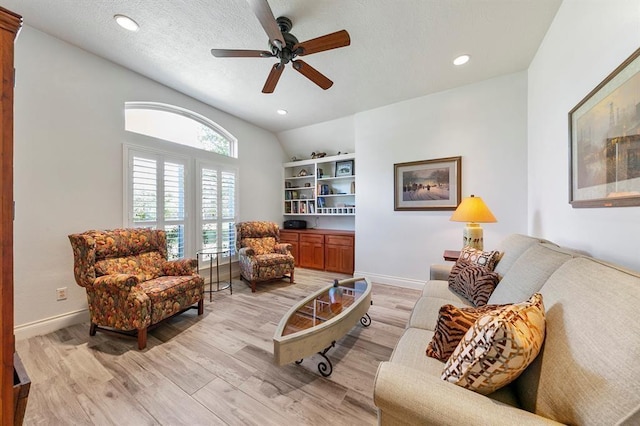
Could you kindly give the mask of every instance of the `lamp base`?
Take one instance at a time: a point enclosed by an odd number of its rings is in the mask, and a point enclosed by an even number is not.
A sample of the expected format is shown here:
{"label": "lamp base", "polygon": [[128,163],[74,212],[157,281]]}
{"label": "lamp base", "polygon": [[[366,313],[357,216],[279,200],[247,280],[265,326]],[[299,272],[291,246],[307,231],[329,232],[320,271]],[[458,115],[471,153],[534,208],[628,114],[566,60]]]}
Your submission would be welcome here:
{"label": "lamp base", "polygon": [[463,232],[463,248],[468,246],[479,250],[483,250],[483,230],[478,223],[468,223]]}

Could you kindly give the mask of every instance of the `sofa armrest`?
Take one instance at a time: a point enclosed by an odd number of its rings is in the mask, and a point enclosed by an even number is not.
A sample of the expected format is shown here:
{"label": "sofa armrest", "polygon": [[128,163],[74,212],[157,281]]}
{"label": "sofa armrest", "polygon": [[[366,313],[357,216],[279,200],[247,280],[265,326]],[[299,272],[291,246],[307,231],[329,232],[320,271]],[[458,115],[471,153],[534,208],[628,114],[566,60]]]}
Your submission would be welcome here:
{"label": "sofa armrest", "polygon": [[404,421],[408,424],[435,425],[447,425],[456,426],[465,424],[484,425],[540,425],[561,424],[513,406],[508,405],[442,380],[424,372],[390,362],[382,362],[378,369],[374,385],[374,402],[380,411],[379,415],[384,420],[385,414],[392,418]]}
{"label": "sofa armrest", "polygon": [[192,275],[196,273],[197,263],[197,259],[176,259],[178,260],[167,261],[163,264],[162,268],[163,272],[166,276],[179,276]]}
{"label": "sofa armrest", "polygon": [[87,288],[88,302],[90,306],[91,322],[96,325],[116,328],[122,330],[129,330],[146,328],[151,323],[151,303],[149,298],[138,284],[140,280],[138,276],[126,274],[114,274],[97,277],[92,286]]}
{"label": "sofa armrest", "polygon": [[452,267],[452,265],[436,264],[430,265],[430,280],[440,280],[447,281]]}

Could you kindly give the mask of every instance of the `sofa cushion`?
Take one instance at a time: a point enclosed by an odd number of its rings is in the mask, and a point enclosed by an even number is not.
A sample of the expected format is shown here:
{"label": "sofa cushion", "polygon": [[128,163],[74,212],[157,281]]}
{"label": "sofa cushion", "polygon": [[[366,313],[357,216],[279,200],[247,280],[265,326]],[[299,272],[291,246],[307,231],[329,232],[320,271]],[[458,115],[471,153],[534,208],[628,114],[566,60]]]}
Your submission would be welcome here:
{"label": "sofa cushion", "polygon": [[491,393],[515,380],[536,357],[541,349],[545,335],[545,322],[544,307],[541,294],[536,293],[528,301],[504,307],[481,316],[466,333],[447,362],[442,375],[442,379],[485,395]]}
{"label": "sofa cushion", "polygon": [[272,253],[274,253],[274,249],[276,244],[276,239],[273,237],[264,237],[260,238],[243,238],[241,242],[241,247],[248,247],[254,250],[256,255],[262,255]]}
{"label": "sofa cushion", "polygon": [[500,251],[485,251],[477,249],[468,246],[463,248],[459,255],[458,262],[465,262],[470,263],[474,265],[483,266],[493,270],[501,255]]}
{"label": "sofa cushion", "polygon": [[499,275],[485,266],[477,266],[464,261],[458,261],[452,268],[449,280],[449,287],[454,291],[464,297],[475,306],[479,306],[486,305],[488,300],[499,281]]}
{"label": "sofa cushion", "polygon": [[426,355],[440,360],[445,361],[449,358],[460,341],[469,329],[480,316],[500,308],[505,305],[486,305],[477,308],[473,307],[459,308],[450,304],[446,304],[440,308],[437,322],[432,340],[429,343],[426,350]]}
{"label": "sofa cushion", "polygon": [[549,244],[536,244],[527,249],[514,263],[510,269],[508,274],[504,276],[489,299],[488,303],[493,304],[499,304],[514,303],[529,298],[531,294],[538,292],[548,278],[561,265],[577,254],[572,253]]}
{"label": "sofa cushion", "polygon": [[638,416],[640,408],[640,323],[638,319],[640,306],[640,274],[590,258],[578,257],[566,262],[552,274],[541,289],[546,307],[547,335],[543,351],[530,367],[514,382],[524,409],[566,424],[639,424],[621,422],[625,417]]}
{"label": "sofa cushion", "polygon": [[494,269],[501,277],[505,276],[516,260],[529,248],[534,245],[547,241],[542,239],[519,234],[511,234],[499,243],[498,250],[503,253],[500,259]]}
{"label": "sofa cushion", "polygon": [[159,252],[155,251],[153,252],[143,253],[138,255],[114,258],[109,258],[97,261],[95,264],[95,269],[98,276],[102,275],[121,274],[135,275],[139,277],[140,281],[147,281],[158,277],[162,275],[162,266],[165,261]]}
{"label": "sofa cushion", "polygon": [[[461,296],[449,291],[449,295],[442,294],[443,297],[433,296],[424,296],[418,299],[414,306],[409,320],[408,327],[412,327],[435,331],[438,318],[438,314],[440,307],[446,304],[450,304],[459,307],[472,307],[471,303]],[[446,288],[446,282],[437,282],[444,283]]]}
{"label": "sofa cushion", "polygon": [[145,293],[151,299],[151,323],[154,324],[176,313],[198,301],[203,293],[202,278],[197,275],[192,275],[188,276],[166,276],[160,277],[141,283],[140,286]]}

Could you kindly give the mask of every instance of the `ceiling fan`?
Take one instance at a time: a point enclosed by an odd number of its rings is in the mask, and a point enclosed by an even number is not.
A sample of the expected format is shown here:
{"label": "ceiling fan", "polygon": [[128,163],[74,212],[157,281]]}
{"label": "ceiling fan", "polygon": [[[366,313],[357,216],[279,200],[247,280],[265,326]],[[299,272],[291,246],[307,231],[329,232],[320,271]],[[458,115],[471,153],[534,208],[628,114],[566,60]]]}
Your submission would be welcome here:
{"label": "ceiling fan", "polygon": [[273,65],[262,90],[263,93],[273,93],[286,64],[291,62],[294,69],[325,90],[331,87],[333,83],[330,79],[297,57],[325,51],[350,45],[350,37],[346,30],[339,31],[299,43],[297,39],[290,31],[292,27],[292,21],[285,16],[275,19],[267,0],[247,0],[269,38],[270,51],[262,50],[211,49],[211,54],[216,57],[247,57],[276,58],[280,61]]}

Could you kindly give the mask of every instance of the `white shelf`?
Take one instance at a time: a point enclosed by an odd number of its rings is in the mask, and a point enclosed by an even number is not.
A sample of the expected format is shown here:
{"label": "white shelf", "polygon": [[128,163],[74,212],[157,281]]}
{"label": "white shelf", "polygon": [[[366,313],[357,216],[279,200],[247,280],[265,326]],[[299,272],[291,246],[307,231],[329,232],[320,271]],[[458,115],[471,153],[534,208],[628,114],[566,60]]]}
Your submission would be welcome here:
{"label": "white shelf", "polygon": [[[283,196],[284,216],[355,216],[356,209],[355,204],[355,174],[340,176],[335,176],[337,163],[344,161],[353,161],[351,172],[355,172],[355,154],[343,154],[341,155],[283,163],[284,181],[296,186],[284,187]],[[324,195],[320,194],[321,189],[332,192]],[[298,194],[298,198],[290,198],[295,190]],[[303,176],[298,175],[303,169],[307,174]],[[312,186],[299,186],[309,182]],[[301,194],[310,198],[299,198]],[[318,203],[324,205],[324,207],[318,207]],[[320,177],[320,168],[322,172],[322,177]],[[321,199],[321,203],[317,202]]]}

